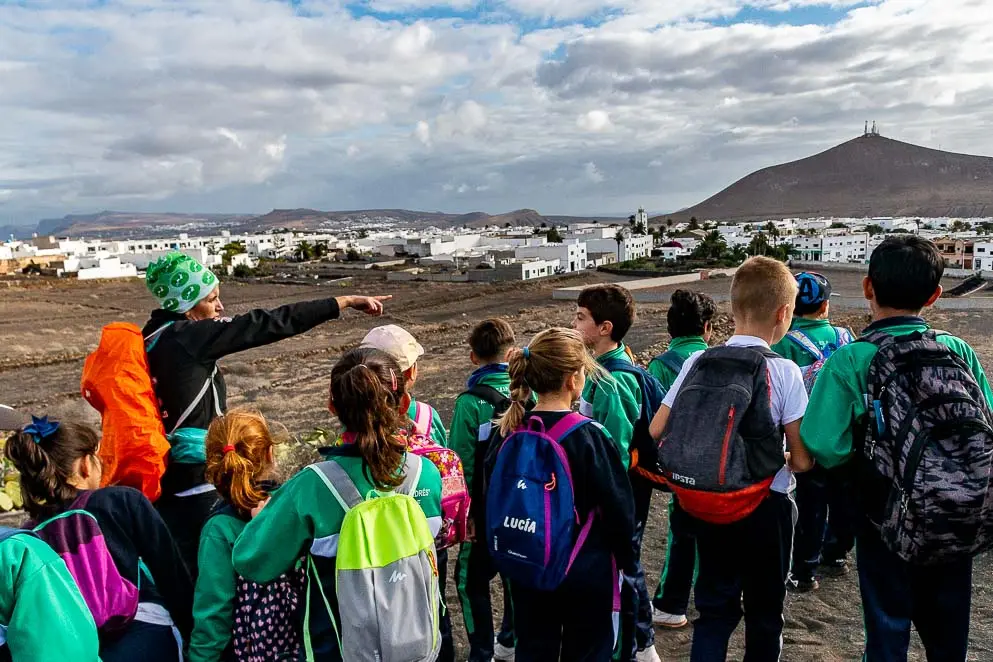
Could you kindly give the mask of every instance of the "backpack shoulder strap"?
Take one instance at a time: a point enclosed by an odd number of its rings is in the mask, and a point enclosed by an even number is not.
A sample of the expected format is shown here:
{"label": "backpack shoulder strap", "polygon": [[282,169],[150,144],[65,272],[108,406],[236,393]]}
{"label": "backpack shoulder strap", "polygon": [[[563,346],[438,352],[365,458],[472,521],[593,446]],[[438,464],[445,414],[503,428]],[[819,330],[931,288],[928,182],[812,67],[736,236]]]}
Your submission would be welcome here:
{"label": "backpack shoulder strap", "polygon": [[346,513],[365,500],[354,483],[339,463],[332,461],[327,461],[307,466],[318,475]]}
{"label": "backpack shoulder strap", "polygon": [[547,435],[556,441],[560,441],[580,427],[588,423],[593,420],[576,412],[570,412],[548,430]]}
{"label": "backpack shoulder strap", "polygon": [[665,366],[677,374],[681,372],[683,366],[685,361],[678,353],[672,350],[668,350],[657,357],[657,359]]}
{"label": "backpack shoulder strap", "polygon": [[415,403],[415,412],[414,425],[415,429],[418,433],[426,436],[430,436],[432,425],[432,410],[430,406],[419,401]]}
{"label": "backpack shoulder strap", "polygon": [[789,331],[786,335],[791,340],[797,344],[817,360],[821,360],[824,358],[823,353],[814,341],[807,334],[799,330],[795,329]]}
{"label": "backpack shoulder strap", "polygon": [[842,327],[833,327],[836,335],[836,346],[840,348],[841,347],[854,342],[854,337],[852,333],[849,329]]}
{"label": "backpack shoulder strap", "polygon": [[175,323],[171,321],[163,325],[153,332],[144,338],[145,353],[150,352],[157,344],[163,333]]}
{"label": "backpack shoulder strap", "polygon": [[217,390],[215,382],[215,378],[218,372],[218,366],[215,364],[214,370],[197,395],[184,412],[180,415],[169,434],[171,436],[177,432],[200,404],[206,396],[208,391],[213,389],[214,393],[214,399],[215,413],[219,418],[222,414],[220,408]]}
{"label": "backpack shoulder strap", "polygon": [[471,388],[463,392],[463,394],[473,396],[482,399],[495,408],[499,409],[502,405],[510,399],[499,391],[491,386],[483,384],[476,384]]}
{"label": "backpack shoulder strap", "polygon": [[404,480],[394,491],[399,494],[412,495],[416,488],[419,482],[423,466],[424,459],[422,457],[410,452],[406,452],[403,469]]}

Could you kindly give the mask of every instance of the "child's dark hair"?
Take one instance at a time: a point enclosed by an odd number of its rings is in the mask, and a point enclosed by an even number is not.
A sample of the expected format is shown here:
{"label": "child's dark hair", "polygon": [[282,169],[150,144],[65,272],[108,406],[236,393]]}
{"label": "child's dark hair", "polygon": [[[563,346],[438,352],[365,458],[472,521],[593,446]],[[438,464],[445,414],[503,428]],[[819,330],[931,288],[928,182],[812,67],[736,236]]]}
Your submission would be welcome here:
{"label": "child's dark hair", "polygon": [[871,254],[868,275],[872,285],[876,302],[882,307],[915,312],[921,310],[939,287],[944,271],[944,261],[935,243],[915,235],[899,235],[886,238]]}
{"label": "child's dark hair", "polygon": [[515,344],[516,340],[514,331],[510,324],[501,318],[494,318],[485,320],[476,325],[468,339],[468,344],[478,359],[482,361],[489,361],[502,360],[507,350]]}
{"label": "child's dark hair", "polygon": [[667,313],[667,323],[670,336],[674,338],[703,335],[707,323],[712,321],[717,312],[717,304],[708,294],[680,289],[675,291],[671,297],[671,306]]}
{"label": "child's dark hair", "polygon": [[542,394],[555,392],[561,389],[567,376],[585,368],[587,375],[597,381],[607,374],[590,354],[586,347],[582,336],[578,331],[564,328],[550,328],[536,335],[525,350],[515,349],[510,352],[509,369],[512,404],[499,420],[501,435],[506,436],[523,423],[526,412],[525,404],[531,400],[533,394]]}
{"label": "child's dark hair", "polygon": [[268,494],[261,484],[272,468],[271,451],[276,443],[266,419],[259,412],[243,409],[237,409],[213,420],[209,427],[206,442],[206,479],[216,487],[220,496],[243,515],[249,514]]}
{"label": "child's dark hair", "polygon": [[74,473],[75,461],[88,457],[97,458],[101,435],[90,425],[62,421],[55,432],[39,440],[27,432],[18,432],[6,441],[4,453],[20,474],[21,491],[25,509],[34,520],[50,518],[60,511],[63,505],[76,497],[78,489],[69,483]]}
{"label": "child's dark hair", "polygon": [[621,286],[613,284],[604,284],[586,288],[579,294],[577,306],[588,309],[596,325],[609,321],[613,324],[611,339],[615,342],[621,342],[635,321],[635,304],[629,291]]}
{"label": "child's dark hair", "polygon": [[346,353],[331,371],[331,400],[339,419],[347,431],[356,434],[356,443],[375,484],[382,488],[396,487],[402,483],[403,477],[400,473],[407,445],[401,435],[404,417],[399,410],[406,388],[404,376],[396,360],[383,351],[367,348],[359,348]]}

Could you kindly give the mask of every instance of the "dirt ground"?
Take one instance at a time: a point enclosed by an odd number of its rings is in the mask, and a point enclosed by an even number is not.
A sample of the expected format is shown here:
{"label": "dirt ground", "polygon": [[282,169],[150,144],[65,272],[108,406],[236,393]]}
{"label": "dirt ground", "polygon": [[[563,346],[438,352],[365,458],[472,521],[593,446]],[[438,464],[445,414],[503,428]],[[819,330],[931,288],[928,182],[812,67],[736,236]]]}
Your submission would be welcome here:
{"label": "dirt ground", "polygon": [[[435,406],[448,422],[454,401],[471,369],[465,339],[473,323],[487,316],[504,316],[512,323],[522,343],[547,326],[570,324],[573,305],[551,300],[552,288],[601,281],[608,277],[591,275],[537,283],[471,284],[410,283],[388,284],[372,275],[348,288],[234,283],[223,285],[222,298],[230,314],[319,297],[354,293],[393,294],[386,317],[375,321],[350,311],[341,319],[302,336],[225,359],[222,363],[230,394],[229,406],[252,405],[296,435],[333,424],[325,409],[331,366],[343,350],[356,346],[369,327],[382,323],[398,323],[410,330],[426,348],[414,396]],[[140,282],[34,284],[28,288],[0,288],[0,403],[38,412],[96,420],[95,414],[78,396],[82,358],[97,345],[102,325],[117,320],[143,324],[153,303]],[[855,576],[826,581],[818,592],[787,597],[784,661],[790,662],[827,662],[860,659],[862,637],[861,613]],[[993,555],[976,561],[970,661],[993,662]],[[930,314],[933,324],[963,337],[975,347],[988,371],[993,369],[993,342],[990,337],[991,313],[961,311]],[[646,360],[663,350],[669,339],[665,329],[665,305],[641,305],[638,319],[627,340],[638,356]],[[665,551],[665,495],[655,498],[643,556],[651,585],[657,581]],[[675,631],[658,630],[657,646],[663,661],[687,660],[693,627]],[[288,444],[281,456],[285,467],[299,466],[316,456],[300,443]],[[449,598],[461,660],[467,656],[458,604],[450,585]],[[830,273],[836,292],[857,293],[857,276]],[[868,314],[846,313],[836,320],[859,331],[868,321]],[[726,292],[731,282],[714,280],[696,287],[717,294]],[[734,636],[731,659],[742,658],[743,625]],[[925,660],[916,634],[910,659],[916,662]],[[719,326],[723,336],[730,332],[731,324],[726,312]]]}

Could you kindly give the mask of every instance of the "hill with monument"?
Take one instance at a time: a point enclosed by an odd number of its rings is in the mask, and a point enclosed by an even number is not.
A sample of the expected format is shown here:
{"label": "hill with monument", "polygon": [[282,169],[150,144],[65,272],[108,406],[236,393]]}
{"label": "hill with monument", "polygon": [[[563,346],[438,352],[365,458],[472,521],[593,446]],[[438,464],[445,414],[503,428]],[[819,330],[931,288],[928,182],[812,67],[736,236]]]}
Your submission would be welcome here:
{"label": "hill with monument", "polygon": [[946,217],[993,217],[993,158],[954,153],[922,147],[881,136],[873,124],[863,135],[814,156],[756,171],[693,207],[652,219],[656,223],[671,218],[678,221],[690,219],[740,221],[800,217],[868,217],[891,216]]}

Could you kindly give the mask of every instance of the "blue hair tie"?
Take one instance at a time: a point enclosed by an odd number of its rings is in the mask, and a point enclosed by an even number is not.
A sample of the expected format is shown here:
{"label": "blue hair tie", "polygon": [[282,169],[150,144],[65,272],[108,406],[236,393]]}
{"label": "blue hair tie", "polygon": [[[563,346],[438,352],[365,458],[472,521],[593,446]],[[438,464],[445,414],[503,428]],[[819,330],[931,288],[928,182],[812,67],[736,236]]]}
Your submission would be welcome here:
{"label": "blue hair tie", "polygon": [[525,346],[522,351],[525,359],[529,359],[531,354],[530,351],[529,347]]}
{"label": "blue hair tie", "polygon": [[40,443],[46,439],[56,434],[60,427],[59,421],[49,420],[48,416],[40,418],[32,416],[32,423],[24,428],[23,432],[31,436],[36,443]]}

